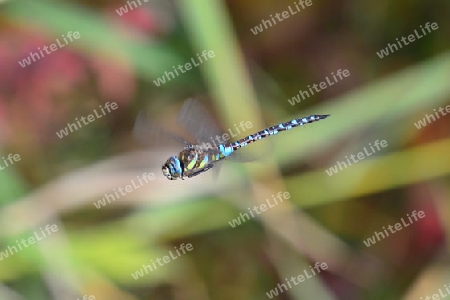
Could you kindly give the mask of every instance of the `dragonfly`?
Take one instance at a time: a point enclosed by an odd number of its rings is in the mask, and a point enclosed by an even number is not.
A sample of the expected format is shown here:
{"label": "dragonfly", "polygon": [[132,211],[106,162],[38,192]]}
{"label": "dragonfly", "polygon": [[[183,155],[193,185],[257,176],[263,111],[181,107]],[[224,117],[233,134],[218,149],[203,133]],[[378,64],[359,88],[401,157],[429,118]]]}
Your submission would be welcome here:
{"label": "dragonfly", "polygon": [[[197,143],[188,142],[180,137],[171,134],[174,139],[184,143],[184,148],[180,151],[178,155],[169,157],[162,167],[162,173],[167,179],[172,180],[191,178],[203,173],[211,169],[220,161],[232,158],[238,150],[247,146],[252,143],[266,138],[273,135],[315,122],[325,119],[330,116],[329,114],[321,115],[311,115],[306,117],[298,118],[266,128],[260,131],[233,142],[227,143],[222,143],[212,146],[209,144],[201,143],[209,134],[209,138],[214,135],[210,132],[220,132],[216,127],[212,125],[212,121],[208,119],[207,114],[197,99],[188,99],[184,103],[180,113],[179,122],[192,131],[197,139]],[[141,127],[135,125],[135,129]],[[197,116],[193,116],[196,112]],[[137,120],[136,124],[140,123]]]}

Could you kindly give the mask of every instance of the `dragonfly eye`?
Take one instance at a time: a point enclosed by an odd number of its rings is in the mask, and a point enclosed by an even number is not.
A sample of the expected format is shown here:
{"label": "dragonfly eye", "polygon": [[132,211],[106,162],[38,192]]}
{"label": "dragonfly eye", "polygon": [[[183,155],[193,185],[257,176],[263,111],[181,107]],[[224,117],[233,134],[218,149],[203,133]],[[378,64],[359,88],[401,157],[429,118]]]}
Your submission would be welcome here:
{"label": "dragonfly eye", "polygon": [[180,160],[177,157],[173,156],[171,156],[162,167],[162,171],[164,176],[168,178],[170,180],[175,180],[181,177],[182,177],[183,170],[181,166]]}

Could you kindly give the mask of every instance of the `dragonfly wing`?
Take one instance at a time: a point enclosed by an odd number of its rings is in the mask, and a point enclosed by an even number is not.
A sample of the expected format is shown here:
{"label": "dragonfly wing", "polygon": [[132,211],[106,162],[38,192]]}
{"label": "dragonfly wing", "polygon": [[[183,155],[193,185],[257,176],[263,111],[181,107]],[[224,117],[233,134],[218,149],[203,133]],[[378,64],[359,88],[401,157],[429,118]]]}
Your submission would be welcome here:
{"label": "dragonfly wing", "polygon": [[205,107],[201,104],[199,100],[191,98],[185,101],[182,107],[178,116],[178,123],[190,133],[194,136],[198,144],[200,144],[204,142],[209,143],[217,136],[221,136],[222,132],[210,114]]}
{"label": "dragonfly wing", "polygon": [[143,144],[148,145],[168,145],[174,141],[187,145],[188,141],[177,135],[165,129],[156,122],[147,116],[144,111],[140,111],[138,115],[135,122],[133,130],[133,135],[136,140]]}
{"label": "dragonfly wing", "polygon": [[252,162],[263,159],[265,157],[270,155],[274,150],[274,144],[270,141],[262,141],[264,147],[253,147],[253,144],[239,149],[224,159],[230,161],[243,163],[248,162]]}
{"label": "dragonfly wing", "polygon": [[227,160],[235,162],[242,162],[240,163],[248,162],[252,162],[257,160],[260,159],[260,155],[255,155],[251,153],[245,153],[237,151],[237,152],[232,153],[232,154],[225,158],[225,160]]}
{"label": "dragonfly wing", "polygon": [[213,181],[217,181],[219,176],[220,171],[222,166],[223,161],[218,161],[214,163],[214,168],[211,170],[212,176]]}

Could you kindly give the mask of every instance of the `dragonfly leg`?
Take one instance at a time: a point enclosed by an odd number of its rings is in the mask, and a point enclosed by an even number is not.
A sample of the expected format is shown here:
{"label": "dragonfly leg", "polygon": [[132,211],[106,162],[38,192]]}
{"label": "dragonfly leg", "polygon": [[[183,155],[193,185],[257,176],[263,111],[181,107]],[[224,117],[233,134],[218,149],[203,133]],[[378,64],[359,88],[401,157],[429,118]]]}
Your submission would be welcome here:
{"label": "dragonfly leg", "polygon": [[188,175],[188,178],[191,178],[200,174],[207,171],[213,167],[213,165],[211,164],[209,165],[208,165],[204,168],[196,172],[194,172]]}

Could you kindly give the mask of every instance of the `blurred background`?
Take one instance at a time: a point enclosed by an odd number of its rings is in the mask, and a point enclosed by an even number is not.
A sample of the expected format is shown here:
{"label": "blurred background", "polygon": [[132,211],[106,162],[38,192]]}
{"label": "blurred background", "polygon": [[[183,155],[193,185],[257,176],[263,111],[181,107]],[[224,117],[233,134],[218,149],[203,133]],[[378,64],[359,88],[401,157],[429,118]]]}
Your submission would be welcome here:
{"label": "blurred background", "polygon": [[[0,204],[0,299],[431,299],[450,294],[448,235],[450,231],[450,116],[429,117],[440,109],[450,111],[450,1],[311,1],[312,5],[291,1],[136,0],[132,1],[15,1],[2,1],[0,43]],[[211,115],[188,116],[200,131],[211,120],[224,131],[236,133],[234,124],[250,121],[253,128],[239,134],[239,138],[278,123],[313,114],[332,114],[328,119],[254,143],[247,149],[256,159],[248,163],[224,162],[216,179],[212,170],[187,180],[169,181],[161,174],[161,164],[184,147],[143,126],[144,141],[137,141],[132,133],[137,114],[143,111],[151,121],[191,141],[196,134],[176,121],[185,98],[198,97]],[[300,91],[331,78],[341,68],[351,75],[300,101],[293,102]],[[238,225],[234,222],[251,208],[271,201],[280,192],[291,195],[287,200]],[[292,277],[309,274],[316,263],[326,263],[328,269],[284,290],[278,289]],[[372,155],[331,175],[331,169],[366,148]],[[416,32],[422,37],[380,58],[381,50]],[[375,241],[375,234],[398,222],[404,229]],[[106,199],[140,178],[140,184],[110,202]],[[376,140],[385,140],[388,146],[376,151],[369,150]],[[176,67],[194,61],[199,65],[183,72]],[[412,211],[423,211],[425,217],[409,222]],[[424,35],[425,23],[437,23],[438,28]],[[148,267],[167,256],[171,257],[151,271]],[[289,17],[280,22],[274,18],[285,10]],[[215,53],[207,60],[201,57],[204,50]],[[182,244],[193,246],[184,255],[180,249]]]}

